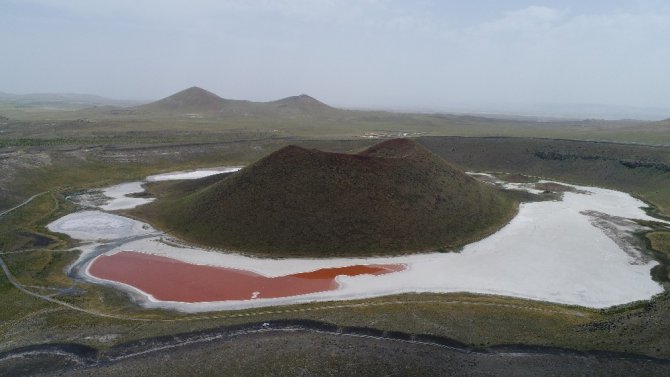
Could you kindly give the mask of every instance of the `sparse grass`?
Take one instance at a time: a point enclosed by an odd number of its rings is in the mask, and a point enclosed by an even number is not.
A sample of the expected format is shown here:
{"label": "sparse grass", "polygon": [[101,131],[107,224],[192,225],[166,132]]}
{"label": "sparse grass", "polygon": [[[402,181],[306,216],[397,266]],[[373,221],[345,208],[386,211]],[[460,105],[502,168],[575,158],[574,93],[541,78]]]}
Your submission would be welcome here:
{"label": "sparse grass", "polygon": [[662,252],[666,254],[670,257],[670,232],[666,231],[657,231],[646,234],[651,243],[651,247],[655,250]]}
{"label": "sparse grass", "polygon": [[[665,227],[664,230],[657,230],[644,234],[648,241],[648,247],[658,253],[655,258],[661,262],[660,264],[652,269],[652,276],[658,281],[665,282],[666,290],[668,287],[668,281],[670,281],[670,232]],[[660,227],[651,226],[657,229]]]}
{"label": "sparse grass", "polygon": [[11,271],[16,271],[15,276],[22,284],[32,286],[40,286],[52,288],[63,288],[68,287],[72,284],[72,280],[66,276],[64,272],[66,268],[76,257],[80,253],[73,251],[34,250],[34,251],[7,255],[3,258]]}
{"label": "sparse grass", "polygon": [[[468,294],[409,294],[349,302],[319,303],[229,312],[186,314],[167,311],[142,309],[131,302],[125,294],[105,286],[77,283],[85,292],[78,296],[55,296],[60,299],[88,309],[125,316],[130,319],[106,318],[67,309],[24,294],[11,286],[4,276],[0,277],[0,351],[31,344],[55,342],[83,343],[103,349],[122,342],[227,325],[276,319],[317,319],[345,326],[368,326],[387,330],[442,335],[476,346],[506,343],[549,345],[586,350],[605,350],[637,353],[670,359],[670,338],[664,335],[670,332],[670,297],[665,293],[648,303],[602,311],[511,298]],[[458,140],[428,147],[468,170],[518,172],[577,183],[606,186],[636,193],[667,211],[670,206],[670,186],[667,174],[650,167],[625,167],[618,160],[651,159],[668,163],[668,149],[524,139]],[[35,245],[15,238],[21,232],[44,234],[60,239],[48,246],[59,248],[67,242],[66,238],[49,234],[42,228],[49,220],[72,210],[58,193],[62,190],[96,187],[139,178],[147,174],[205,166],[235,165],[252,161],[286,143],[286,141],[244,142],[243,147],[212,151],[206,148],[182,159],[169,155],[165,160],[149,158],[133,162],[119,162],[90,158],[79,160],[55,158],[50,166],[20,173],[12,183],[27,197],[40,191],[55,190],[0,219],[0,235],[4,251],[28,248]],[[76,256],[73,252],[49,256],[50,251],[38,251],[3,257],[23,284],[68,286],[61,268]],[[542,160],[533,153],[548,150],[583,156],[604,155],[611,160]],[[359,150],[369,142],[313,141],[309,146],[339,150]],[[667,232],[650,233],[650,241],[654,249],[667,252]],[[369,304],[369,306],[337,307],[351,304]],[[133,318],[154,319],[149,321],[132,321]],[[580,312],[583,316],[572,315],[565,312]],[[575,145],[582,149],[574,152]]]}
{"label": "sparse grass", "polygon": [[7,252],[20,249],[54,247],[61,246],[64,244],[58,242],[58,239],[48,234],[43,227],[47,220],[52,218],[59,213],[63,213],[56,194],[51,193],[47,193],[36,198],[28,204],[0,218],[0,252]]}
{"label": "sparse grass", "polygon": [[[368,132],[411,132],[433,136],[489,137],[494,136],[609,141],[658,145],[670,145],[670,135],[668,122],[605,121],[578,121],[558,120],[546,122],[537,122],[526,119],[497,119],[464,115],[434,114],[402,114],[377,111],[319,110],[309,113],[282,112],[276,110],[255,112],[239,111],[226,115],[216,112],[198,114],[195,118],[191,116],[192,111],[144,111],[140,110],[112,111],[108,109],[88,109],[76,111],[50,111],[0,107],[0,114],[9,118],[0,139],[13,139],[32,144],[28,139],[100,139],[102,143],[105,138],[114,139],[143,140],[148,143],[185,142],[210,138],[240,138],[239,134],[255,134],[257,138],[285,137],[358,138]],[[109,139],[112,144],[120,143]]]}

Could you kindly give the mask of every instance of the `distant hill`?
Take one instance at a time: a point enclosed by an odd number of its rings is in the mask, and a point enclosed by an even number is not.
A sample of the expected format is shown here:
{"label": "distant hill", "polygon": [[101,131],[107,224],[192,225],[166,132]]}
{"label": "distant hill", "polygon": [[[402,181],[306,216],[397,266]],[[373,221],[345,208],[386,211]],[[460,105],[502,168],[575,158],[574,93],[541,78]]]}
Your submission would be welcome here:
{"label": "distant hill", "polygon": [[198,87],[191,87],[157,101],[137,107],[140,109],[147,110],[180,111],[191,111],[218,112],[222,110],[230,100],[223,99],[215,94]]}
{"label": "distant hill", "polygon": [[288,111],[296,113],[310,113],[308,114],[319,113],[325,111],[330,111],[335,109],[312,97],[302,93],[301,95],[289,97],[275,101],[266,103],[268,105],[272,105],[281,111]]}
{"label": "distant hill", "polygon": [[191,87],[155,102],[136,107],[139,111],[151,113],[199,113],[204,115],[233,116],[279,116],[318,115],[326,111],[337,111],[337,110],[305,94],[268,102],[254,102],[250,101],[225,99],[213,93],[198,87]]}
{"label": "distant hill", "polygon": [[135,214],[186,240],[199,244],[278,257],[293,256],[318,257],[384,255],[442,249],[452,249],[480,238],[492,232],[508,221],[515,211],[516,203],[491,187],[480,183],[411,140],[394,138],[356,154],[332,153],[292,146],[284,147],[229,177],[209,177],[200,181],[172,185],[170,193],[151,204],[137,209]]}

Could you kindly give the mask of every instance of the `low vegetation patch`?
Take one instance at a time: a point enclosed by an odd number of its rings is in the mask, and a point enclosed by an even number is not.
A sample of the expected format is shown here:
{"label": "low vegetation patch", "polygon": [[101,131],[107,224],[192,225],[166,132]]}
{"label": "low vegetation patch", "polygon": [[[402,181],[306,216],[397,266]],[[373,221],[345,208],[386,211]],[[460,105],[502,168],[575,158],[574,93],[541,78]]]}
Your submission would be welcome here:
{"label": "low vegetation patch", "polygon": [[670,231],[658,231],[656,232],[648,233],[647,236],[651,243],[651,247],[655,250],[662,252],[669,256],[670,256]]}

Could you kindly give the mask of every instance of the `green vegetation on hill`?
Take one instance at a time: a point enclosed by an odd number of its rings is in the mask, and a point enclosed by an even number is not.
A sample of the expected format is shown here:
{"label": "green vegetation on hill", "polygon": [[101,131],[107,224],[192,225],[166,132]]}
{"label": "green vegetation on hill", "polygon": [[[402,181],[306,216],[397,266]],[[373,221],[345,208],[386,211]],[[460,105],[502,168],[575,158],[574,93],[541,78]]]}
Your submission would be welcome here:
{"label": "green vegetation on hill", "polygon": [[282,148],[239,172],[213,182],[211,177],[200,181],[197,189],[192,182],[180,190],[173,184],[170,194],[149,205],[134,211],[134,215],[143,218],[183,239],[202,245],[280,257],[291,256],[319,257],[385,255],[440,249],[453,249],[491,233],[507,222],[516,211],[516,202],[511,198],[472,178],[411,140],[397,139],[384,142],[357,154],[330,153],[293,146]]}

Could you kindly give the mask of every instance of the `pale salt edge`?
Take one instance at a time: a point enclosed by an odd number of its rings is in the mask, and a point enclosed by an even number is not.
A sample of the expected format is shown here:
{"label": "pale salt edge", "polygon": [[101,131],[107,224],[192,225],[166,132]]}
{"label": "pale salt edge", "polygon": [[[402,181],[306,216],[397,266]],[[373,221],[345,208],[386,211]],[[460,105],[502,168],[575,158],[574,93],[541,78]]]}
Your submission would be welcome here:
{"label": "pale salt edge", "polygon": [[75,239],[83,241],[116,240],[129,237],[144,235],[157,231],[149,225],[129,218],[94,210],[87,210],[79,212],[72,213],[58,219],[47,225],[47,228],[52,231],[66,234]]}
{"label": "pale salt edge", "polygon": [[184,171],[161,174],[149,176],[144,179],[149,182],[170,180],[193,179],[203,178],[209,176],[217,174],[228,173],[239,171],[242,167],[238,166],[236,167],[226,167],[207,169],[202,169],[191,171]]}
{"label": "pale salt edge", "polygon": [[[645,203],[622,192],[598,188],[577,186],[560,183],[588,193],[565,192],[562,201],[521,203],[517,216],[508,224],[491,236],[466,246],[459,253],[431,253],[394,257],[311,259],[261,259],[230,253],[208,251],[188,246],[180,247],[164,244],[159,236],[121,243],[105,255],[128,250],[172,258],[190,263],[248,270],[267,276],[279,276],[323,268],[362,264],[404,264],[407,270],[383,275],[340,276],[336,280],[341,286],[335,290],[282,298],[266,299],[260,297],[252,300],[193,303],[161,301],[129,285],[93,277],[87,272],[92,260],[85,269],[84,279],[111,285],[133,293],[143,306],[175,309],[187,312],[225,310],[320,301],[357,299],[412,292],[467,292],[502,295],[598,308],[602,308],[647,299],[663,292],[663,288],[651,279],[650,270],[657,262],[644,262],[626,253],[600,229],[592,225],[588,216],[579,212],[595,211],[618,217],[665,222],[649,216],[641,209]],[[102,234],[126,237],[132,235],[147,235],[156,230],[142,222],[102,212],[86,211],[68,215],[50,224],[49,229],[83,240],[98,240]],[[82,249],[86,255],[97,245],[85,245]],[[632,227],[623,233],[630,234]],[[105,232],[106,223],[110,228]]]}
{"label": "pale salt edge", "polygon": [[152,202],[155,198],[140,198],[128,197],[127,195],[140,193],[144,192],[143,184],[146,182],[151,182],[171,180],[188,180],[202,178],[218,174],[236,172],[243,167],[235,166],[237,167],[224,167],[186,171],[174,172],[149,176],[143,181],[128,182],[102,189],[102,194],[109,199],[105,203],[96,207],[107,211],[111,211],[135,208],[135,207]]}
{"label": "pale salt edge", "polygon": [[142,186],[143,182],[130,182],[109,187],[102,190],[103,195],[111,199],[105,204],[98,206],[98,208],[109,211],[135,208],[137,206],[149,203],[155,199],[151,198],[137,198],[129,197],[126,195],[140,193],[144,192],[144,188]]}

